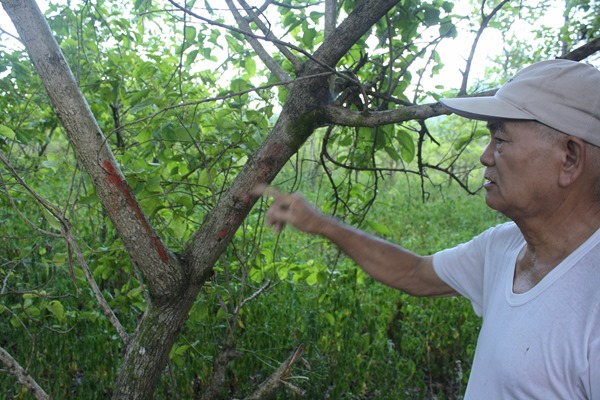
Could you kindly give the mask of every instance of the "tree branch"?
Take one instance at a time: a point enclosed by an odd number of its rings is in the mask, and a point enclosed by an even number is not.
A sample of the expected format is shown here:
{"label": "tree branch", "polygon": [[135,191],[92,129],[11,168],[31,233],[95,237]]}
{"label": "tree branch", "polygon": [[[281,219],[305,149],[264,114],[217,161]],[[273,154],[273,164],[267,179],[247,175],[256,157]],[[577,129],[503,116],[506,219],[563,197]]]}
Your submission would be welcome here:
{"label": "tree branch", "polygon": [[600,51],[600,37],[598,37],[576,49],[557,58],[560,59],[567,59],[575,61],[579,61],[583,60],[588,57],[597,52]]}
{"label": "tree branch", "polygon": [[467,60],[465,70],[462,74],[463,78],[459,92],[459,96],[467,94],[467,87],[471,66],[475,53],[479,41],[481,36],[491,20],[501,9],[509,0],[504,0],[496,6],[490,13],[487,17],[484,12],[485,1],[483,1],[481,7],[481,11],[482,21],[475,38],[471,48],[470,53]]}
{"label": "tree branch", "polygon": [[431,104],[409,106],[391,110],[377,111],[372,112],[368,111],[360,112],[350,110],[346,108],[332,105],[324,107],[324,117],[328,124],[333,124],[345,126],[362,127],[373,127],[404,122],[417,119],[426,119],[442,115],[452,114],[439,103],[433,103]]}
{"label": "tree branch", "polygon": [[[256,54],[263,62],[267,67],[277,78],[281,82],[290,80],[291,78],[287,72],[273,59],[261,44],[255,37],[246,35],[246,39],[254,50]],[[247,20],[243,18],[237,9],[232,0],[225,0],[238,25],[245,31],[251,32],[251,28]],[[273,37],[272,32],[269,32],[264,36],[272,40]]]}
{"label": "tree branch", "polygon": [[350,14],[324,42],[314,53],[314,58],[318,59],[321,63],[333,68],[337,63],[362,36],[378,21],[394,7],[400,0],[371,0],[369,1],[360,1]]}
{"label": "tree branch", "polygon": [[337,8],[337,0],[325,0],[325,11],[324,32],[324,36],[325,40],[329,38],[336,28]]}
{"label": "tree branch", "polygon": [[22,43],[21,39],[17,36],[16,36],[5,30],[0,27],[0,34],[3,34],[8,36],[12,39],[22,44]]}
{"label": "tree branch", "polygon": [[[330,72],[323,73],[300,77],[292,80],[273,83],[224,95],[215,97],[202,99],[197,101],[186,102],[166,107],[149,115],[124,124],[121,127],[122,129],[154,118],[169,111],[184,107],[196,106],[200,104],[220,101],[243,95],[244,94],[255,92],[268,89],[279,86],[291,85],[300,81],[322,77],[331,76]],[[110,135],[115,131],[111,131],[109,135]]]}
{"label": "tree branch", "polygon": [[173,6],[182,11],[197,19],[205,22],[211,25],[217,26],[228,30],[242,34],[246,37],[251,37],[256,39],[269,41],[277,45],[281,45],[298,52],[318,63],[320,63],[313,55],[301,48],[292,44],[280,40],[275,38],[270,38],[266,36],[256,35],[251,31],[245,30],[229,25],[208,19],[182,6],[173,0],[168,0]]}
{"label": "tree branch", "polygon": [[46,393],[28,373],[4,348],[0,347],[0,359],[6,366],[9,373],[15,376],[22,385],[29,389],[33,396],[39,400],[47,400],[51,398]]}
{"label": "tree branch", "polygon": [[64,228],[63,233],[65,240],[75,253],[77,259],[96,298],[101,308],[108,319],[119,335],[125,346],[129,340],[129,336],[106,300],[96,282],[89,266],[72,235],[70,229]]}
{"label": "tree branch", "polygon": [[[260,18],[261,14],[264,15],[259,9],[260,15],[259,13],[254,12],[255,7],[250,7],[245,0],[238,0],[239,4],[240,3],[254,23],[256,23],[258,27],[268,39],[272,40],[276,39],[270,29],[264,24]],[[302,63],[298,59],[287,47],[279,43],[273,42],[279,51],[290,61],[294,68],[296,72],[300,71],[302,67]],[[246,30],[250,30],[249,28]],[[288,77],[289,80],[289,74]]]}

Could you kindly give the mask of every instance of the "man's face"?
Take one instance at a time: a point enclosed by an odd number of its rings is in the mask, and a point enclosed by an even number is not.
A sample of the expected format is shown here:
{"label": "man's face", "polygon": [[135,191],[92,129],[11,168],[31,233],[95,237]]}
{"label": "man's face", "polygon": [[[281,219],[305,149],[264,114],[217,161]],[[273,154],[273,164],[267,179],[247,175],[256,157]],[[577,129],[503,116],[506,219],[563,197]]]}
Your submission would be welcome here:
{"label": "man's face", "polygon": [[490,142],[480,157],[481,163],[486,167],[485,174],[486,203],[492,208],[515,220],[525,217],[533,217],[549,209],[553,191],[556,187],[560,163],[559,148],[557,141],[550,138],[541,132],[541,127],[537,122],[525,121],[500,120],[488,122],[491,138]]}

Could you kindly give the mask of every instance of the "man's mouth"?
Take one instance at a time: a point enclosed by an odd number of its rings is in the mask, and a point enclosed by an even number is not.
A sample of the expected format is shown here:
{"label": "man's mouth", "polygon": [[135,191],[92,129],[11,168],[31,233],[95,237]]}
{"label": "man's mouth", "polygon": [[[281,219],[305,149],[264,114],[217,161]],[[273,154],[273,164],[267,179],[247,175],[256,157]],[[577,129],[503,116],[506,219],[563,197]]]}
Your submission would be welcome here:
{"label": "man's mouth", "polygon": [[488,176],[484,176],[484,179],[487,181],[484,183],[484,187],[487,188],[491,187],[491,186],[495,185],[495,181],[491,178]]}

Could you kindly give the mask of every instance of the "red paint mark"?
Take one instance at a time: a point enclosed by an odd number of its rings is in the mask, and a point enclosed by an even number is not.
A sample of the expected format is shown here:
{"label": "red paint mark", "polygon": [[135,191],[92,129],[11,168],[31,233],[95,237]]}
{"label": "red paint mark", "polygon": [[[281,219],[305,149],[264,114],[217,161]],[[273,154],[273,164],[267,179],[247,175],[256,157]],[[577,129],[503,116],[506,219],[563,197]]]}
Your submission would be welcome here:
{"label": "red paint mark", "polygon": [[216,236],[217,241],[220,242],[227,236],[228,232],[228,230],[227,229],[223,229],[219,231]]}
{"label": "red paint mark", "polygon": [[271,158],[275,158],[283,151],[284,147],[282,144],[278,143],[273,143],[267,150],[267,157]]}
{"label": "red paint mark", "polygon": [[162,261],[167,264],[168,260],[168,254],[163,244],[151,228],[143,214],[127,183],[121,178],[120,174],[116,172],[114,165],[109,160],[105,160],[102,164],[108,175],[107,180],[108,183],[120,191],[125,198],[128,204],[133,210],[136,217],[143,227],[145,231],[151,239],[153,245]]}
{"label": "red paint mark", "polygon": [[274,166],[277,162],[278,158],[280,158],[281,154],[284,150],[284,145],[278,143],[274,143],[269,145],[265,152],[264,156],[259,160],[258,164],[258,168],[257,175],[261,181],[266,181],[270,178],[274,168]]}

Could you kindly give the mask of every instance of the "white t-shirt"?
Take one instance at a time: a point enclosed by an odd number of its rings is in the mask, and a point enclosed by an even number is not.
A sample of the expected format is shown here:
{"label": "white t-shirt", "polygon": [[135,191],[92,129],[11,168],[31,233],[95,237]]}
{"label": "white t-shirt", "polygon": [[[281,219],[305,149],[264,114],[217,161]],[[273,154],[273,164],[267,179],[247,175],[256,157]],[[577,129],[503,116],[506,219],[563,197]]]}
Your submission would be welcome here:
{"label": "white t-shirt", "polygon": [[465,398],[469,400],[516,399],[538,399],[542,400],[563,399],[600,399],[600,229],[530,290],[522,294],[515,294],[512,289],[513,279],[517,256],[525,244],[523,237],[517,226],[511,222],[489,229],[469,242],[435,254],[433,259],[435,271],[445,282],[471,301],[475,311],[483,320]]}

